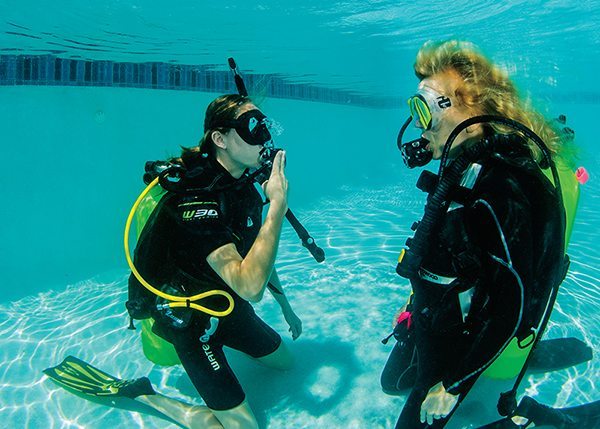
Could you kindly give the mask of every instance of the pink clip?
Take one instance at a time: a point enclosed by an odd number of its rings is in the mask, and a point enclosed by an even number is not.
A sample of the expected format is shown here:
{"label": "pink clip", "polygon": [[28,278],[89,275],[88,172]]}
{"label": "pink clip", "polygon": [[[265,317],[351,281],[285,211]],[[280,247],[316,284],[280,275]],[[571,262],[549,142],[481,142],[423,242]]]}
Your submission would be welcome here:
{"label": "pink clip", "polygon": [[399,324],[405,321],[406,319],[407,323],[407,329],[410,328],[412,321],[411,315],[412,316],[411,312],[405,311],[398,316],[397,323]]}
{"label": "pink clip", "polygon": [[584,185],[589,179],[589,174],[585,168],[586,167],[579,167],[576,171],[576,180],[582,185]]}

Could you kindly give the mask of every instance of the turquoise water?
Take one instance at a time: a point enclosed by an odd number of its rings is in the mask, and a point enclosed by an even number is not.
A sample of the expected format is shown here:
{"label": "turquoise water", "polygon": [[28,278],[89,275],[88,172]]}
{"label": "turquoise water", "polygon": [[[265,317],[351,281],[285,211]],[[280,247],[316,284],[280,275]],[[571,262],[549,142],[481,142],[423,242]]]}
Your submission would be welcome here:
{"label": "turquoise water", "polygon": [[[473,39],[507,68],[548,115],[566,114],[583,152],[579,164],[590,170],[591,180],[584,186],[570,249],[572,264],[545,336],[552,338],[569,335],[583,339],[598,355],[600,297],[597,280],[600,266],[600,185],[596,176],[600,166],[594,126],[600,114],[598,85],[594,83],[600,30],[597,2],[513,2],[504,5],[481,1],[475,10],[462,3],[449,12],[441,2],[400,7],[389,1],[343,2],[326,9],[316,2],[304,2],[301,7],[283,2],[220,6],[206,2],[159,8],[155,2],[107,3],[102,7],[83,6],[70,0],[46,10],[38,3],[8,1],[0,5],[3,28],[0,53],[37,54],[61,49],[59,56],[111,61],[172,61],[184,64],[217,64],[214,68],[224,70],[226,57],[233,54],[244,72],[280,74],[290,81],[366,94],[383,103],[368,105],[343,105],[262,97],[262,108],[285,128],[277,143],[288,150],[288,173],[291,189],[290,206],[327,253],[327,261],[320,265],[313,261],[289,228],[284,229],[277,267],[291,302],[304,323],[304,334],[290,346],[298,357],[298,367],[284,375],[262,368],[234,353],[230,357],[261,425],[271,428],[392,428],[405,399],[385,396],[379,389],[379,375],[392,345],[384,346],[378,341],[389,332],[393,314],[406,297],[409,285],[394,273],[395,261],[413,221],[422,215],[423,195],[413,187],[419,172],[405,170],[395,146],[395,136],[405,113],[401,100],[416,86],[410,65],[423,40],[457,35]],[[41,370],[72,353],[119,377],[148,375],[161,392],[194,403],[202,403],[182,369],[155,367],[142,356],[138,335],[128,330],[124,306],[127,272],[121,244],[125,218],[142,185],[140,179],[144,161],[178,153],[179,145],[193,145],[199,138],[203,112],[214,93],[139,89],[53,86],[0,86],[0,118],[4,172],[0,177],[5,203],[0,215],[5,298],[0,306],[0,413],[5,427],[101,428],[177,427],[163,418],[127,400],[113,407],[86,401],[61,390],[42,376]],[[528,376],[521,386],[542,402],[564,407],[596,399],[600,364],[595,361],[551,374]],[[274,301],[267,297],[256,310],[283,335],[287,330]],[[383,108],[391,99],[393,108]]]}

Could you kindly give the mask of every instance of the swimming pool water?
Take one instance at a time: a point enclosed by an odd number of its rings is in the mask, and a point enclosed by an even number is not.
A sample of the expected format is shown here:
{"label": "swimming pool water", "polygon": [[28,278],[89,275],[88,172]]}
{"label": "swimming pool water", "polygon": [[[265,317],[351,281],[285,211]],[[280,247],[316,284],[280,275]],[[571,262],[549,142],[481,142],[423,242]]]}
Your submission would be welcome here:
{"label": "swimming pool water", "polygon": [[[388,186],[377,190],[358,188],[350,190],[343,197],[320,202],[297,213],[327,252],[328,260],[319,266],[299,244],[291,228],[284,230],[278,268],[291,302],[304,322],[304,332],[298,341],[291,343],[276,303],[268,297],[256,308],[260,315],[286,337],[298,359],[296,368],[284,374],[264,368],[235,353],[230,353],[230,358],[261,424],[273,428],[314,428],[321,427],[392,428],[403,402],[403,397],[388,397],[379,391],[379,375],[392,345],[383,346],[379,341],[390,332],[393,314],[409,293],[408,285],[396,277],[392,263],[412,218],[420,214],[421,202],[414,192],[398,186]],[[115,408],[77,398],[42,377],[40,370],[70,354],[80,357],[119,377],[149,375],[159,392],[195,403],[201,404],[189,379],[180,368],[159,368],[143,358],[138,332],[126,330],[128,322],[123,305],[126,295],[126,272],[110,279],[85,281],[71,285],[63,290],[47,292],[0,307],[0,331],[3,341],[0,359],[2,366],[0,397],[7,427],[143,427],[147,428],[172,427],[164,419],[129,401],[120,401]],[[546,337],[576,336],[592,346],[596,354],[599,337],[597,320],[590,316],[600,311],[599,294],[595,284],[598,273],[598,252],[591,243],[598,237],[576,232],[571,249],[573,267],[562,288]],[[599,362],[595,361],[547,375],[528,375],[522,385],[529,394],[546,403],[558,406],[570,406],[595,399]],[[584,205],[577,229],[598,221],[598,211]]]}
{"label": "swimming pool water", "polygon": [[[263,84],[262,108],[284,126],[277,143],[287,149],[291,208],[326,252],[326,263],[316,264],[289,227],[284,230],[277,266],[291,303],[304,323],[304,334],[290,346],[298,357],[297,368],[283,374],[260,367],[234,352],[229,356],[261,425],[270,428],[392,428],[405,399],[382,394],[378,379],[391,347],[379,343],[389,332],[393,315],[408,294],[408,283],[395,274],[395,262],[413,221],[421,217],[425,197],[413,187],[419,172],[405,170],[395,144],[396,133],[406,114],[402,100],[416,85],[410,66],[422,41],[456,35],[474,40],[506,67],[549,117],[565,113],[581,148],[580,162],[592,175],[583,189],[569,252],[572,263],[545,336],[549,337],[578,336],[599,352],[600,188],[595,125],[600,114],[598,86],[594,83],[600,32],[597,2],[481,2],[474,8],[463,1],[450,10],[440,2],[409,6],[387,1],[340,2],[327,9],[312,1],[297,7],[273,0],[269,3],[220,5],[183,3],[166,11],[152,2],[108,3],[103,7],[85,7],[71,0],[44,10],[39,3],[3,2],[0,54],[52,54],[66,58],[132,62],[156,61],[186,64],[210,64],[214,70],[225,70],[225,57],[234,55],[243,71],[279,75],[293,84],[311,85],[369,95],[364,103],[335,104],[265,97],[267,85]],[[202,403],[182,369],[155,367],[143,357],[137,332],[129,331],[124,307],[127,272],[121,245],[125,217],[142,186],[141,173],[145,160],[162,159],[198,142],[204,109],[215,93],[105,87],[0,85],[3,169],[0,179],[4,198],[0,234],[4,297],[0,301],[0,413],[5,427],[49,428],[160,428],[177,426],[134,402],[98,403],[77,398],[48,381],[41,372],[70,353],[124,378],[148,375],[160,392],[195,403]],[[600,365],[597,360],[547,375],[529,375],[522,384],[527,393],[548,404],[565,407],[597,399]],[[285,337],[287,328],[274,301],[266,297],[256,311]]]}

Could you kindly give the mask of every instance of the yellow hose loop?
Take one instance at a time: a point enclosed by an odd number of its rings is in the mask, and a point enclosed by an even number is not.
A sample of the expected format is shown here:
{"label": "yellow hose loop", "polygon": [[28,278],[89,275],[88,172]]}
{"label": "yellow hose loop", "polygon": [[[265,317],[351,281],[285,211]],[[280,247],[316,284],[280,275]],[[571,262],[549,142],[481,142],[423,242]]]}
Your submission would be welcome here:
{"label": "yellow hose loop", "polygon": [[[139,205],[152,188],[158,184],[159,178],[157,177],[149,184],[139,196],[135,202],[127,218],[124,235],[124,245],[125,255],[129,266],[132,272],[139,282],[150,291],[158,296],[173,302],[168,303],[170,308],[181,307],[188,307],[216,317],[223,317],[228,315],[233,311],[234,303],[232,296],[228,292],[219,290],[212,290],[188,297],[184,297],[167,294],[151,285],[143,278],[134,265],[130,254],[129,245],[129,237],[132,221]],[[227,299],[228,303],[228,307],[222,311],[213,310],[193,302],[209,297],[219,295]]]}

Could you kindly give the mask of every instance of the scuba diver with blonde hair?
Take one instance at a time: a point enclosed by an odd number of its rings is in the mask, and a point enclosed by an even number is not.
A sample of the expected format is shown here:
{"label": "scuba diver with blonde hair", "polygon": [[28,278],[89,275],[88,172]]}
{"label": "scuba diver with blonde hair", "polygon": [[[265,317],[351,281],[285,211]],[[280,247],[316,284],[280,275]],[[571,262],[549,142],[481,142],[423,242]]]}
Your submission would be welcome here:
{"label": "scuba diver with blonde hair", "polygon": [[[517,406],[517,389],[526,369],[535,356],[532,352],[539,343],[556,298],[557,291],[568,270],[569,260],[565,253],[574,217],[578,194],[578,186],[571,163],[567,137],[523,101],[505,72],[485,58],[470,42],[448,41],[440,43],[426,43],[419,50],[414,67],[419,83],[416,95],[408,99],[410,115],[398,134],[398,146],[408,167],[423,166],[433,159],[440,161],[438,175],[425,171],[416,185],[429,194],[423,218],[413,225],[414,234],[399,258],[397,273],[411,282],[412,295],[399,314],[394,332],[397,342],[382,373],[382,388],[388,393],[397,394],[408,388],[410,392],[396,425],[397,429],[456,427],[455,413],[469,392],[491,380],[492,390],[473,396],[488,413],[478,416],[470,411],[464,427],[475,427],[498,420],[498,427],[511,427],[532,422],[532,399],[528,397],[529,412]],[[592,409],[561,412],[565,420],[575,421],[575,425],[558,427],[583,427],[597,417],[598,407]],[[404,143],[403,136],[411,122],[422,132],[418,139]],[[588,347],[572,339],[587,356],[556,368],[591,359]]]}

